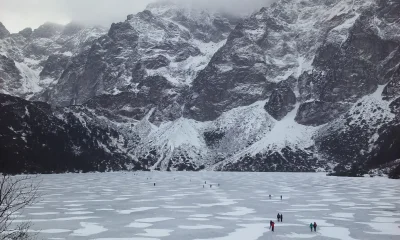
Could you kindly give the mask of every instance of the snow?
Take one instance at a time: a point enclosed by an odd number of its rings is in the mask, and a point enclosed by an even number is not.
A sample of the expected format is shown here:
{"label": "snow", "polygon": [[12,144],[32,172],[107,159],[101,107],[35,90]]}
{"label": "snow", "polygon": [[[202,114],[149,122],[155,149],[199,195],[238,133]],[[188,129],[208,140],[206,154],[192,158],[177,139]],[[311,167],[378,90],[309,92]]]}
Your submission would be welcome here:
{"label": "snow", "polygon": [[354,218],[354,213],[334,213],[330,214],[331,216],[339,218]]}
{"label": "snow", "polygon": [[375,231],[368,231],[367,233],[375,235],[387,235],[400,236],[400,225],[397,223],[364,223],[360,222],[360,224],[364,224],[367,225]]}
{"label": "snow", "polygon": [[[216,238],[212,238],[215,240],[222,240],[241,239],[256,240],[263,236],[265,232],[266,232],[269,225],[265,224],[239,224],[237,225],[242,228],[240,228],[224,237]],[[203,240],[208,239],[210,238],[207,238],[203,239],[194,239],[197,240]]]}
{"label": "snow", "polygon": [[[184,145],[190,145],[196,147],[203,147],[205,144],[202,139],[203,139],[196,128],[196,122],[193,120],[182,118],[176,119],[176,121],[168,123],[164,123],[160,126],[158,130],[153,133],[155,135],[157,135],[158,141],[167,143],[171,149]],[[153,135],[151,134],[150,137]]]}
{"label": "snow", "polygon": [[148,223],[146,223],[134,222],[130,224],[125,227],[138,228],[146,228],[152,226],[152,224]]}
{"label": "snow", "polygon": [[[275,150],[279,151],[286,146],[293,146],[303,148],[309,147],[313,145],[313,138],[314,133],[320,128],[301,125],[294,120],[298,109],[300,105],[298,103],[295,108],[287,116],[280,121],[277,121],[270,116],[265,111],[263,107],[264,106],[263,102],[259,102],[257,111],[263,112],[271,122],[269,131],[264,132],[263,136],[257,141],[250,146],[238,152],[225,162],[231,161],[235,161],[248,154],[253,156],[258,153],[262,153],[268,150]],[[260,128],[255,128],[251,130],[257,131],[261,130]]]}
{"label": "snow", "polygon": [[360,15],[357,12],[354,16],[347,19],[340,25],[339,25],[331,30],[328,35],[327,38],[327,42],[332,43],[337,43],[342,44],[347,40],[348,36],[349,29],[353,26]]}
{"label": "snow", "polygon": [[233,212],[221,213],[220,214],[220,215],[231,216],[241,216],[249,214],[254,213],[254,210],[249,208],[243,207],[238,207],[236,208],[235,208]]}
{"label": "snow", "polygon": [[279,235],[282,236],[284,238],[302,239],[313,238],[317,236],[314,234],[304,234],[290,233],[292,234],[283,235]]}
{"label": "snow", "polygon": [[[180,118],[171,122],[162,123],[158,128],[150,123],[145,119],[140,123],[141,134],[143,138],[141,142],[141,146],[136,154],[145,154],[153,149],[157,149],[162,155],[154,165],[153,167],[159,166],[159,165],[162,161],[162,169],[167,169],[167,162],[163,162],[163,160],[171,159],[174,156],[179,156],[183,151],[191,158],[198,161],[197,163],[202,164],[206,161],[205,157],[207,153],[207,147],[202,135],[201,129],[204,127],[204,123],[197,122],[193,120],[184,118]],[[203,156],[203,158],[198,156]]]}
{"label": "snow", "polygon": [[60,213],[58,212],[42,212],[38,213],[29,213],[32,215],[55,215]]}
{"label": "snow", "polygon": [[79,224],[83,227],[81,228],[76,230],[70,235],[75,236],[81,236],[83,237],[97,234],[107,231],[107,229],[103,227],[98,225],[97,223],[92,223],[82,222]]}
{"label": "snow", "polygon": [[[321,173],[246,173],[200,172],[173,173],[169,172],[122,172],[114,173],[42,175],[37,181],[41,181],[42,201],[31,207],[24,210],[24,215],[14,220],[16,224],[30,220],[33,224],[31,232],[37,233],[39,239],[147,239],[199,239],[238,240],[247,239],[251,240],[264,239],[346,239],[350,240],[373,239],[396,239],[400,234],[400,215],[395,209],[377,208],[347,210],[348,206],[399,206],[400,190],[398,181],[384,178],[346,178],[328,177]],[[57,209],[69,207],[79,207],[83,204],[91,213],[85,216],[69,218],[66,212],[58,212]],[[148,210],[126,214],[119,214],[120,209],[144,209]],[[310,232],[309,222],[318,222],[317,232]],[[275,221],[277,212],[284,214],[284,223]],[[176,208],[165,208],[161,206],[192,207],[183,212]],[[275,234],[269,228],[270,219],[276,222]],[[213,188],[202,188],[205,181],[214,184]],[[65,188],[59,188],[65,182],[69,182]],[[113,200],[117,198],[128,198],[124,200]],[[44,215],[57,212],[58,214]],[[152,185],[157,182],[156,188]],[[51,195],[57,192],[57,196]],[[378,205],[371,203],[383,203]]]}
{"label": "snow", "polygon": [[148,218],[135,220],[138,222],[145,223],[150,223],[159,222],[171,220],[174,218],[162,217],[157,217],[153,218]]}
{"label": "snow", "polygon": [[37,93],[41,91],[42,89],[39,82],[40,80],[39,73],[40,75],[40,69],[36,70],[34,70],[27,66],[27,64],[22,62],[16,62],[15,60],[15,65],[20,72],[21,78],[22,76],[21,82],[22,86],[21,87],[18,91],[20,91],[20,94],[29,93]]}
{"label": "snow", "polygon": [[73,53],[69,51],[65,52],[62,54],[69,57],[73,56]]}
{"label": "snow", "polygon": [[181,225],[183,226],[178,226],[178,228],[184,229],[195,230],[212,229],[221,229],[224,227],[212,225],[201,225],[189,226]]}
{"label": "snow", "polygon": [[[187,59],[181,62],[175,62],[173,58],[169,66],[156,69],[147,69],[146,71],[149,76],[163,76],[172,83],[176,85],[191,85],[192,81],[197,77],[198,72],[204,69],[207,65],[213,56],[217,51],[220,48],[225,44],[226,40],[221,41],[217,43],[210,42],[206,43],[195,39],[191,39],[189,43],[193,46],[198,48],[202,52],[197,56],[191,56]],[[164,55],[168,58],[170,58],[169,55]]]}
{"label": "snow", "polygon": [[350,237],[350,231],[348,228],[342,227],[322,227],[316,231],[320,234],[324,237],[325,237],[342,240],[357,240],[354,238]]}
{"label": "snow", "polygon": [[127,210],[118,210],[117,212],[121,214],[129,214],[137,212],[147,211],[150,210],[158,208],[156,207],[143,207],[139,208],[135,208]]}
{"label": "snow", "polygon": [[[15,81],[6,82],[4,89],[1,89],[0,91],[28,99],[36,96],[51,85],[57,83],[57,79],[45,78],[47,79],[40,79],[39,75],[43,68],[45,62],[50,54],[62,54],[65,56],[70,57],[82,50],[82,48],[85,42],[94,40],[107,32],[107,29],[99,27],[91,27],[89,28],[85,28],[72,36],[66,36],[62,35],[62,31],[58,31],[56,35],[50,39],[51,38],[34,38],[26,39],[20,35],[14,34],[7,38],[0,40],[0,54],[14,60],[15,64],[19,71],[22,78],[16,83],[16,79],[11,79]],[[88,43],[85,48],[90,47]]]}
{"label": "snow", "polygon": [[147,233],[144,233],[136,234],[136,235],[148,237],[164,237],[169,236],[172,231],[173,233],[173,230],[163,229],[147,229],[143,230]]}

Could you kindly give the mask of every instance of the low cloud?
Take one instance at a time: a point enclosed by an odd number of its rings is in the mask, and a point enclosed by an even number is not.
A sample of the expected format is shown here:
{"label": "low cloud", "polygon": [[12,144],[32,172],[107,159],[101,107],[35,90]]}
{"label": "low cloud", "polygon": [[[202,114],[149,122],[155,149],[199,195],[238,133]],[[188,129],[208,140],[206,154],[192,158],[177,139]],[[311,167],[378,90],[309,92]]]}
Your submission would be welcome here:
{"label": "low cloud", "polygon": [[[0,0],[0,21],[12,32],[17,32],[26,27],[30,27],[35,28],[47,21],[65,24],[73,20],[84,23],[94,25],[100,25],[109,26],[111,23],[123,21],[128,14],[136,13],[145,9],[147,5],[156,0]],[[241,0],[173,0],[181,4],[190,4],[194,7],[210,8],[215,9],[222,9],[234,13],[245,13],[256,10],[264,6],[268,6],[272,0],[249,0],[245,1]]]}

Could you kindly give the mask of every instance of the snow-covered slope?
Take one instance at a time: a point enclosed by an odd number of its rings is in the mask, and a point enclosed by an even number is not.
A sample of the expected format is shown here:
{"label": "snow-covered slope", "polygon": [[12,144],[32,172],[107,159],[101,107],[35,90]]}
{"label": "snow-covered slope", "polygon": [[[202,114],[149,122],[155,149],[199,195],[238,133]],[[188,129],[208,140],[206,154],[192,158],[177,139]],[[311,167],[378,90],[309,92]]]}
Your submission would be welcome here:
{"label": "snow-covered slope", "polygon": [[[370,0],[363,0],[305,1],[295,0],[293,1],[278,1],[268,8],[264,8],[239,24],[231,34],[227,42],[215,55],[207,67],[199,75],[193,83],[194,95],[191,102],[186,105],[187,114],[198,120],[212,120],[228,109],[251,104],[259,100],[263,100],[270,96],[277,83],[293,77],[297,83],[304,72],[310,72],[314,69],[316,54],[321,47],[327,44],[342,45],[336,39],[348,39],[349,31],[360,14],[367,10],[376,1]],[[299,100],[308,100],[311,96],[307,96],[301,84],[292,87]]]}
{"label": "snow-covered slope", "polygon": [[138,85],[143,85],[147,78],[162,77],[175,87],[180,89],[189,87],[199,71],[207,65],[214,54],[225,42],[228,35],[233,28],[237,18],[229,17],[218,13],[188,8],[172,3],[164,2],[149,5],[147,9],[134,15],[128,15],[126,21],[113,24],[108,33],[94,42],[90,49],[73,58],[71,66],[64,71],[57,85],[45,93],[41,99],[57,105],[67,105],[71,102],[81,104],[93,97],[104,94],[116,95],[122,92],[139,92]]}
{"label": "snow-covered slope", "polygon": [[45,23],[37,29],[33,30],[29,28],[22,31],[17,34],[11,34],[0,40],[0,54],[2,58],[0,65],[8,64],[8,68],[1,71],[3,75],[0,81],[0,92],[22,97],[28,99],[38,95],[56,83],[62,72],[67,67],[69,59],[73,56],[76,55],[91,43],[95,39],[104,34],[105,29],[98,27],[85,27],[75,23],[71,23],[65,26],[51,23]]}
{"label": "snow-covered slope", "polygon": [[[337,119],[319,129],[315,136],[316,147],[323,158],[327,159],[333,162],[339,163],[339,168],[343,168],[347,170],[351,170],[352,166],[356,165],[357,167],[367,165],[376,167],[383,164],[397,159],[380,159],[377,163],[374,158],[384,145],[381,139],[390,128],[399,124],[398,120],[390,107],[391,102],[382,100],[382,95],[385,85],[381,85],[373,94],[364,97],[355,103],[349,111]],[[391,138],[393,142],[397,141],[395,138]]]}

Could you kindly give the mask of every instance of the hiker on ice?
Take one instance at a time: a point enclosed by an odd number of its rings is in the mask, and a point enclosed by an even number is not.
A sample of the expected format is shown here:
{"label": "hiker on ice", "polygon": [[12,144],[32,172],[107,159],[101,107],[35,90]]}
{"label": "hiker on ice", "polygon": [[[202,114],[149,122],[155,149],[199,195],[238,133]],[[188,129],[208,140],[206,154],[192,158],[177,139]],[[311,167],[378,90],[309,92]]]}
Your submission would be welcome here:
{"label": "hiker on ice", "polygon": [[271,219],[270,224],[270,230],[272,227],[273,221]]}
{"label": "hiker on ice", "polygon": [[311,233],[313,230],[313,223],[310,223],[309,227],[310,226]]}
{"label": "hiker on ice", "polygon": [[272,230],[274,233],[274,227],[275,223],[273,222],[271,224]]}
{"label": "hiker on ice", "polygon": [[284,215],[280,214],[280,221],[283,222],[283,216]]}
{"label": "hiker on ice", "polygon": [[280,216],[279,212],[277,216],[278,222],[280,221]]}
{"label": "hiker on ice", "polygon": [[315,233],[316,231],[317,225],[315,221],[313,225],[314,231]]}

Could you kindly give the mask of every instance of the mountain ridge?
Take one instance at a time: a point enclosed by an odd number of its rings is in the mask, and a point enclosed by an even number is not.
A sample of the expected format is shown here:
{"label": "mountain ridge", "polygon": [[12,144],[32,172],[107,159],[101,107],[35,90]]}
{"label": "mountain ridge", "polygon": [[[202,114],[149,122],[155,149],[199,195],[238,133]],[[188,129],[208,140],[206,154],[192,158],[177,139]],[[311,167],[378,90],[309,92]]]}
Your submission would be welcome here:
{"label": "mountain ridge", "polygon": [[[369,172],[388,172],[396,168],[399,157],[397,133],[399,124],[400,22],[400,4],[395,1],[368,0],[296,1],[281,0],[242,20],[214,12],[180,8],[176,5],[158,4],[151,5],[142,12],[127,17],[126,21],[113,24],[107,33],[99,34],[86,41],[77,41],[68,48],[75,51],[64,58],[65,53],[35,56],[46,63],[40,75],[54,77],[50,84],[32,98],[66,109],[74,106],[86,116],[94,126],[114,130],[127,141],[122,151],[126,161],[141,169],[164,170],[275,171],[334,171],[342,175],[362,175]],[[8,79],[18,78],[19,61],[13,60],[16,55],[7,50],[0,63],[0,76],[7,86],[12,82]],[[48,39],[61,34],[61,30],[55,26],[47,26],[37,34]],[[76,39],[90,35],[85,29],[71,24],[66,31]],[[71,43],[57,36],[56,44]],[[26,95],[13,92],[22,97]]]}

